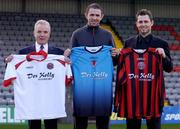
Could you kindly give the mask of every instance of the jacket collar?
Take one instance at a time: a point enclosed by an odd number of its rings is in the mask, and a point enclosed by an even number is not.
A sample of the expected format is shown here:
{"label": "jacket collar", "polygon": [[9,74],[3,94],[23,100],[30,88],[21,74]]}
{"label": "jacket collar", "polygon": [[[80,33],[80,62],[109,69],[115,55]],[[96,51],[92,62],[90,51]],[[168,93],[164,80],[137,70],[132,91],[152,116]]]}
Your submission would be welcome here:
{"label": "jacket collar", "polygon": [[151,41],[153,36],[151,35],[153,34],[150,34],[145,37],[142,37],[139,33],[138,38],[138,42],[142,42],[143,41],[147,43],[151,43],[149,42]]}
{"label": "jacket collar", "polygon": [[85,25],[86,30],[89,31],[97,31],[99,28],[99,26],[94,26],[96,27],[93,26]]}

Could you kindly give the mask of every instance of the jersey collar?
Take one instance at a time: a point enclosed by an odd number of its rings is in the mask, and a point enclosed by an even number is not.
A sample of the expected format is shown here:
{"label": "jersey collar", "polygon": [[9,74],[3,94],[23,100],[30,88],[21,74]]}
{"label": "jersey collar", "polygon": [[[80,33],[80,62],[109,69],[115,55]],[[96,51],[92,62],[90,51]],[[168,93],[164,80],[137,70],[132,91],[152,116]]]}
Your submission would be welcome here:
{"label": "jersey collar", "polygon": [[29,53],[26,57],[26,60],[29,61],[35,60],[36,61],[42,61],[46,59],[48,54],[44,51],[42,50],[38,51],[40,52],[33,52]]}

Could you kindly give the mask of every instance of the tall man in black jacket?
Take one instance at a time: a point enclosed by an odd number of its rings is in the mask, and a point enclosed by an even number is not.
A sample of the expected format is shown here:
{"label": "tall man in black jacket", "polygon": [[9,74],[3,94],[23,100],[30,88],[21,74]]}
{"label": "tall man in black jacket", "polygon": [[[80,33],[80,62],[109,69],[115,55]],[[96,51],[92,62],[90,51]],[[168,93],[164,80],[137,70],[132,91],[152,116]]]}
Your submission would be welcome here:
{"label": "tall man in black jacket", "polygon": [[[88,5],[85,12],[85,16],[87,20],[87,24],[84,26],[74,31],[71,38],[71,42],[72,48],[75,47],[86,46],[90,47],[94,47],[104,45],[112,46],[111,53],[113,57],[115,57],[117,53],[116,49],[114,47],[114,41],[111,33],[101,28],[100,27],[100,22],[102,19],[104,15],[103,10],[99,4],[95,3]],[[75,119],[74,124],[74,129],[87,129],[88,123],[88,117],[91,117],[89,116],[81,116],[78,114],[74,114]],[[97,129],[109,129],[109,115],[98,116],[94,116],[96,117],[96,125]],[[65,51],[66,55],[69,55],[70,53],[70,49],[68,49]]]}
{"label": "tall man in black jacket", "polygon": [[[131,48],[140,49],[145,49],[150,47],[155,48],[158,53],[162,55],[163,59],[163,67],[164,71],[169,72],[171,72],[173,68],[173,65],[171,59],[169,50],[168,43],[160,38],[151,34],[151,30],[154,23],[152,15],[150,11],[146,9],[142,9],[138,11],[136,15],[136,26],[139,32],[139,34],[128,39],[125,42],[124,48],[131,47]],[[150,129],[160,129],[161,127],[161,118],[152,118],[146,120],[147,122],[147,128]],[[138,119],[134,118],[132,119],[127,119],[127,129],[140,129],[141,127],[141,119]]]}

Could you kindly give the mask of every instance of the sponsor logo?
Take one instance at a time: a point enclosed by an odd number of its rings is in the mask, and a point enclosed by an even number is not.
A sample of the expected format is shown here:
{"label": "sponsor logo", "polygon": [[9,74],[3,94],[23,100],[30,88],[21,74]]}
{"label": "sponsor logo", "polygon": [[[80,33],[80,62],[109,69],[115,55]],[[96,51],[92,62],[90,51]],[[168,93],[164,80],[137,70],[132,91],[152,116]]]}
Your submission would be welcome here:
{"label": "sponsor logo", "polygon": [[91,73],[83,72],[81,73],[81,77],[86,78],[90,78],[99,79],[103,79],[108,77],[108,74],[105,72],[95,72]]}
{"label": "sponsor logo", "polygon": [[166,120],[180,120],[180,114],[166,114],[165,119]]}
{"label": "sponsor logo", "polygon": [[36,79],[37,78],[39,80],[52,80],[54,78],[54,74],[50,72],[46,73],[44,72],[40,72],[42,73],[36,74],[31,73],[27,74],[27,78],[30,79]]}
{"label": "sponsor logo", "polygon": [[154,75],[151,73],[144,74],[146,73],[141,73],[138,75],[137,75],[133,73],[132,73],[128,75],[129,77],[129,79],[139,79],[141,81],[152,81],[154,79]]}
{"label": "sponsor logo", "polygon": [[1,106],[0,107],[0,124],[3,123],[27,123],[27,121],[23,120],[19,120],[15,119],[14,106],[3,106],[5,107]]}

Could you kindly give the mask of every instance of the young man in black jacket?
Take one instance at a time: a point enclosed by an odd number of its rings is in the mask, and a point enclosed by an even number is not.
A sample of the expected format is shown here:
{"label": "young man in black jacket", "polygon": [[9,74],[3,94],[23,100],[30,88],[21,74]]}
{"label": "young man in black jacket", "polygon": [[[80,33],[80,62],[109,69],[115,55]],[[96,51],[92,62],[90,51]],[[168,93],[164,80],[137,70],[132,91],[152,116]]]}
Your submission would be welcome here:
{"label": "young man in black jacket", "polygon": [[[169,72],[171,72],[173,68],[172,59],[171,61],[170,53],[168,45],[168,43],[160,38],[152,34],[151,33],[152,27],[154,23],[152,15],[150,11],[146,9],[142,9],[138,11],[136,15],[136,26],[139,32],[139,34],[135,36],[131,37],[125,41],[124,49],[125,48],[129,48],[127,47],[138,49],[146,49],[151,47],[152,48],[156,48],[156,50],[163,58],[163,67],[164,71]],[[157,118],[154,118],[146,119],[148,129],[161,129],[161,117]],[[141,127],[141,119],[133,118],[132,119],[128,119],[126,120],[127,124],[127,129],[140,129]]]}

